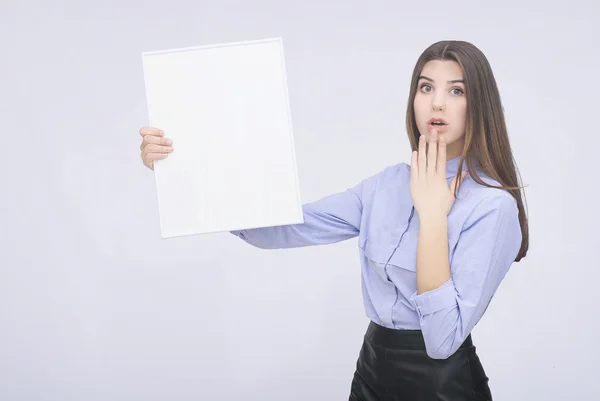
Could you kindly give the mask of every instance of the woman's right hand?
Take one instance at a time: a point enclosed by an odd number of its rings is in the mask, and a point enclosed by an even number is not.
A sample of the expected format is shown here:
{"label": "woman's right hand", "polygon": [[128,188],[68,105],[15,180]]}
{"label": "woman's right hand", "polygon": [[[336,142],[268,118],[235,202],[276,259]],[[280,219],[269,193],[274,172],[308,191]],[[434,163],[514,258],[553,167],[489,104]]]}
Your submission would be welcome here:
{"label": "woman's right hand", "polygon": [[158,128],[150,127],[142,127],[139,132],[142,137],[142,142],[140,146],[141,152],[141,157],[144,165],[153,171],[154,168],[154,161],[165,158],[173,151],[172,142],[170,139],[164,137],[164,132]]}

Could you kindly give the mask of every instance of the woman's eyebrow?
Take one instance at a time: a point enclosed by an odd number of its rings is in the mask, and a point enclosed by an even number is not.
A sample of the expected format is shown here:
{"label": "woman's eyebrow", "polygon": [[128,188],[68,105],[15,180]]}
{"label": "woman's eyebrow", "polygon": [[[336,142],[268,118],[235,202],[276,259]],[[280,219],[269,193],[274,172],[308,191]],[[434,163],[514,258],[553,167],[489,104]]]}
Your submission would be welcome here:
{"label": "woman's eyebrow", "polygon": [[[464,80],[462,79],[457,79],[455,80],[451,80],[446,82],[450,84],[459,83],[463,83],[464,85]],[[435,82],[434,80],[426,76],[421,75],[419,78],[420,79],[424,79],[431,82]]]}

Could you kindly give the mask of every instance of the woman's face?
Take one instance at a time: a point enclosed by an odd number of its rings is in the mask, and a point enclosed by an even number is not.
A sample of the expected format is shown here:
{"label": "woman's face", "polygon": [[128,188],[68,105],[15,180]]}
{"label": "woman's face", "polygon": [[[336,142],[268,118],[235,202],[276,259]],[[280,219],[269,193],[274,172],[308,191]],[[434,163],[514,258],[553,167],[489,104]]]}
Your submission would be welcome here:
{"label": "woman's face", "polygon": [[463,73],[459,64],[454,61],[446,61],[434,60],[426,63],[421,72],[417,87],[417,91],[414,101],[414,110],[416,122],[419,132],[429,138],[431,131],[435,129],[440,136],[444,136],[447,144],[447,160],[460,156],[464,146],[467,106]]}

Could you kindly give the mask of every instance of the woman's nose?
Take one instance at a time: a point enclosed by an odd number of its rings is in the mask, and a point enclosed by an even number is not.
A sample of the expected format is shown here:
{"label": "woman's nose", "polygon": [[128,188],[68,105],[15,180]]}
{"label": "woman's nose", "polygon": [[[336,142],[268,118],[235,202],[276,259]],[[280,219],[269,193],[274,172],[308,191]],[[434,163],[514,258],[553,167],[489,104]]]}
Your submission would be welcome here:
{"label": "woman's nose", "polygon": [[442,99],[434,99],[432,103],[432,107],[434,111],[441,111],[445,110],[445,101]]}

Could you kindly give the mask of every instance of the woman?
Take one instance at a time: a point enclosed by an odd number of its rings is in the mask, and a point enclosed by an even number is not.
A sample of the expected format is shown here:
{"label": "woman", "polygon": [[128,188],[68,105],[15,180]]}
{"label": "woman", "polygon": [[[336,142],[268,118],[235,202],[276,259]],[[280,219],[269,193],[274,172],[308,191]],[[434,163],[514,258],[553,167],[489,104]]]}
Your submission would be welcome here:
{"label": "woman", "polygon": [[[470,43],[461,41],[441,41],[428,47],[417,61],[412,77],[406,117],[407,130],[413,152],[410,165],[403,163],[388,167],[352,188],[304,205],[304,224],[236,231],[232,233],[252,245],[263,248],[285,248],[332,243],[355,237],[359,239],[364,306],[371,321],[364,337],[350,391],[350,401],[391,400],[492,400],[487,377],[476,353],[470,333],[482,316],[512,263],[521,260],[528,251],[528,226],[498,91],[492,71],[484,54]],[[153,161],[166,157],[173,148],[156,128],[142,128],[142,158],[146,166],[153,168]]]}

